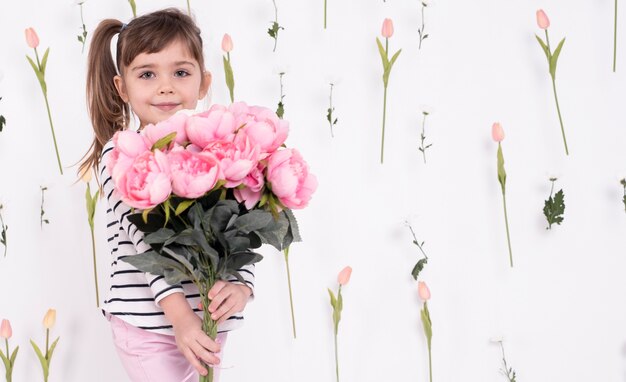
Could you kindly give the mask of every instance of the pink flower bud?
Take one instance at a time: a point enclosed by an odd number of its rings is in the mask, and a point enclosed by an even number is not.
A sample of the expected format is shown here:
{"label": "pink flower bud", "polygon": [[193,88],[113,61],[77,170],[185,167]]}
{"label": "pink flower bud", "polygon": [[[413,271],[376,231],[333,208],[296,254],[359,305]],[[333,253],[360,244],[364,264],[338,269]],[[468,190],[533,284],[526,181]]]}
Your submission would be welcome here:
{"label": "pink flower bud", "polygon": [[386,18],[383,23],[382,29],[381,33],[384,38],[391,38],[394,32],[394,29],[392,20],[388,18]]}
{"label": "pink flower bud", "polygon": [[233,44],[231,36],[228,34],[224,34],[221,45],[224,52],[229,53],[233,48]]}
{"label": "pink flower bud", "polygon": [[504,138],[505,136],[504,131],[500,123],[497,122],[492,125],[492,137],[495,142],[501,142]]}
{"label": "pink flower bud", "polygon": [[12,334],[12,330],[11,325],[9,320],[5,319],[3,319],[1,324],[0,325],[0,338],[9,339],[11,338]]}
{"label": "pink flower bud", "polygon": [[425,282],[419,280],[418,285],[418,294],[420,298],[424,301],[426,301],[430,299],[431,295],[428,287]]}
{"label": "pink flower bud", "polygon": [[545,30],[546,29],[550,26],[550,22],[548,17],[545,12],[541,9],[538,9],[536,13],[538,27]]}
{"label": "pink flower bud", "polygon": [[349,281],[351,276],[352,270],[351,266],[346,266],[339,274],[337,279],[339,284],[343,286],[344,285],[346,285]]}
{"label": "pink flower bud", "polygon": [[37,34],[33,28],[28,28],[25,30],[25,34],[27,45],[31,48],[37,48],[39,44],[39,39]]}
{"label": "pink flower bud", "polygon": [[43,322],[43,324],[46,329],[49,329],[53,327],[56,321],[56,310],[54,309],[49,309],[44,317]]}

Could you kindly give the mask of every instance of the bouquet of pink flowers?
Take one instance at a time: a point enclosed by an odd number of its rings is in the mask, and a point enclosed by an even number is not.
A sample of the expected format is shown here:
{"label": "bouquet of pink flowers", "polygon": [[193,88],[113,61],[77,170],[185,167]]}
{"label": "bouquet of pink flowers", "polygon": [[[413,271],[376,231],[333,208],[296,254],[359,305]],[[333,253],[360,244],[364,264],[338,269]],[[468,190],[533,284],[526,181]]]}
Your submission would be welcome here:
{"label": "bouquet of pink flowers", "polygon": [[[317,180],[297,150],[284,147],[284,142],[288,134],[288,124],[269,109],[238,102],[229,106],[215,105],[205,112],[193,115],[179,113],[160,123],[147,125],[142,131],[120,131],[113,136],[114,147],[107,165],[120,198],[130,206],[143,211],[128,218],[146,234],[144,241],[151,246],[151,251],[123,258],[141,271],[164,276],[168,283],[175,284],[187,279],[193,281],[199,289],[204,312],[203,329],[212,338],[216,338],[217,326],[208,313],[209,300],[207,294],[216,281],[233,276],[243,281],[237,269],[261,260],[262,256],[253,251],[264,242],[284,251],[294,241],[300,240],[297,223],[291,209],[305,208],[317,186]],[[199,379],[212,381],[212,368],[208,375]]]}

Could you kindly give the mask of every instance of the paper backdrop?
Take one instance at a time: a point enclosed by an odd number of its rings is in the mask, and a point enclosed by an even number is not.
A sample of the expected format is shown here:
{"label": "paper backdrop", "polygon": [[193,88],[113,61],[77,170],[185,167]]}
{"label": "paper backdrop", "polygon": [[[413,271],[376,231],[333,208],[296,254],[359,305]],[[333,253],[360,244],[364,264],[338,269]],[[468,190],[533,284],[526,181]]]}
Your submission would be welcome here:
{"label": "paper backdrop", "polygon": [[[424,11],[426,38],[419,49],[422,5],[418,0],[328,0],[327,30],[323,30],[324,1],[276,1],[280,30],[276,47],[267,32],[276,14],[271,0],[191,1],[191,9],[203,33],[207,66],[213,74],[212,102],[229,103],[220,48],[223,33],[233,36],[231,59],[236,81],[235,99],[275,108],[281,96],[279,72],[283,72],[284,116],[292,127],[287,144],[300,149],[321,184],[308,208],[297,213],[304,242],[291,246],[290,258],[298,336],[292,339],[285,266],[282,254],[266,247],[256,273],[255,301],[246,308],[246,326],[230,334],[223,363],[222,381],[335,381],[331,309],[326,288],[336,288],[336,275],[346,264],[354,267],[351,282],[343,288],[344,307],[338,340],[342,381],[428,381],[428,354],[420,317],[421,303],[410,271],[421,256],[404,221],[409,221],[430,260],[419,277],[429,285],[432,297],[428,304],[433,325],[433,381],[503,382],[501,349],[489,339],[503,335],[507,361],[521,381],[592,381],[617,382],[626,380],[626,247],[626,215],[620,179],[626,176],[626,26],[617,28],[617,71],[612,72],[614,1],[432,1]],[[45,334],[41,321],[48,308],[57,308],[57,321],[50,336],[61,336],[51,367],[49,381],[127,381],[114,349],[108,324],[95,305],[90,238],[82,183],[76,183],[75,166],[93,139],[84,96],[87,51],[91,35],[99,20],[111,17],[127,21],[133,16],[127,0],[87,1],[82,5],[88,34],[85,54],[80,52],[80,7],[69,1],[4,1],[0,4],[0,113],[7,121],[0,135],[0,191],[3,221],[8,227],[7,257],[0,257],[0,317],[12,322],[11,347],[19,345],[13,381],[42,381],[41,368],[28,340],[43,344]],[[23,38],[26,27],[34,27],[40,36],[40,54],[50,46],[46,77],[50,104],[65,175],[59,175],[42,92],[25,55],[34,55]],[[552,50],[566,36],[555,77],[570,153],[565,156],[546,58],[534,35],[545,36],[536,24],[535,11],[541,7],[549,14]],[[402,50],[389,77],[384,164],[380,163],[383,98],[383,69],[376,44],[384,18],[392,18],[395,28],[388,50]],[[491,124],[500,121],[507,135],[502,144],[507,175],[506,191],[514,267],[509,262],[500,186],[497,179],[496,145],[491,138]],[[554,176],[565,195],[564,222],[549,229],[542,211]],[[102,299],[108,286],[109,256],[104,230],[104,202],[96,212],[98,267]],[[136,0],[139,14],[172,5],[186,10],[186,1]],[[427,164],[419,151],[423,109],[430,111],[425,125]],[[333,84],[334,138],[326,118],[331,80]],[[45,186],[44,211],[49,224],[41,224],[41,186]],[[624,7],[618,9],[618,22],[626,22]]]}

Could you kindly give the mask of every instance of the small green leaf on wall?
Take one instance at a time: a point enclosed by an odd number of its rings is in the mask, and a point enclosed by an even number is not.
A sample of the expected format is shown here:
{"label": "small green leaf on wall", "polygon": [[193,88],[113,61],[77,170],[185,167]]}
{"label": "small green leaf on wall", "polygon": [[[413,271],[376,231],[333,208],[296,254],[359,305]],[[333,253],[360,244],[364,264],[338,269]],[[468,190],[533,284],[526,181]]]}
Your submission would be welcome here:
{"label": "small green leaf on wall", "polygon": [[564,199],[564,194],[562,189],[560,190],[553,196],[554,182],[558,179],[554,178],[550,178],[552,185],[551,192],[549,198],[545,202],[543,212],[546,218],[549,226],[545,229],[551,229],[552,225],[556,224],[560,225],[563,221],[564,217],[563,218],[565,208]]}

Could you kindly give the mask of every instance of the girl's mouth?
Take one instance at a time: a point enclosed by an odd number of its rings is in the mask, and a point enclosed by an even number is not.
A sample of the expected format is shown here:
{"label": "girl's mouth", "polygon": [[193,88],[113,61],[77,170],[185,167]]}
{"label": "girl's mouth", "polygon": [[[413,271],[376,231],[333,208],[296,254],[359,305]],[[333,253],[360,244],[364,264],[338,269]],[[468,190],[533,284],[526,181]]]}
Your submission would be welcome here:
{"label": "girl's mouth", "polygon": [[170,111],[175,108],[180,104],[176,103],[159,103],[157,104],[153,104],[153,106],[161,110],[162,111]]}

